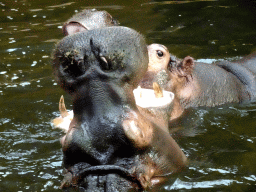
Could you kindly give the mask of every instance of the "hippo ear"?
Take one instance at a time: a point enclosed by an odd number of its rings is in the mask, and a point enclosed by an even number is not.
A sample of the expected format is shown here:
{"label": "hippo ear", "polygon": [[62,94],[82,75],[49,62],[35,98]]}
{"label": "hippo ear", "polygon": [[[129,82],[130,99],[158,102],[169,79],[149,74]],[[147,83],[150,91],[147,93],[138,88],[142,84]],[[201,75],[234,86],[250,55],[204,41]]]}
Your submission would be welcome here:
{"label": "hippo ear", "polygon": [[66,36],[74,34],[78,32],[86,31],[88,29],[81,24],[77,22],[71,22],[64,24],[64,25],[62,29],[64,35]]}
{"label": "hippo ear", "polygon": [[194,68],[194,59],[192,57],[188,56],[186,57],[185,57],[181,64],[179,71],[180,75],[183,76],[187,76],[191,75]]}

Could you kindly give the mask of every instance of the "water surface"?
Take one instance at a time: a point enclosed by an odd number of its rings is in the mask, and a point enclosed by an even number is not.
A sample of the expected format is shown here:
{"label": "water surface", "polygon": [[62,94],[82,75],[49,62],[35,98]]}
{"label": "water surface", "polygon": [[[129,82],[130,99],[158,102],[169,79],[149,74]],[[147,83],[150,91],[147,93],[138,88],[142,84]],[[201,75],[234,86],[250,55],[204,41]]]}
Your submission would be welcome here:
{"label": "water surface", "polygon": [[[62,154],[59,139],[63,134],[60,130],[53,129],[50,120],[58,115],[58,103],[60,96],[64,94],[66,102],[68,108],[72,108],[70,98],[56,83],[52,74],[51,63],[51,52],[56,42],[62,38],[61,27],[64,22],[75,13],[85,8],[96,8],[100,10],[106,10],[119,20],[120,24],[133,28],[144,35],[148,43],[161,43],[167,46],[171,52],[181,58],[189,55],[198,60],[210,63],[223,59],[234,60],[242,57],[256,50],[255,1],[224,0],[214,1],[205,0],[183,1],[150,1],[146,0],[134,1],[109,0],[97,1],[72,1],[66,0],[46,1],[18,0],[14,1],[6,0],[0,2],[0,101],[1,105],[0,112],[0,191],[60,191],[58,188],[62,179]],[[242,105],[228,105],[212,108],[191,109],[186,119],[181,124],[182,129],[173,135],[190,160],[190,164],[187,170],[173,178],[161,187],[160,191],[254,191],[256,182],[256,102]]]}

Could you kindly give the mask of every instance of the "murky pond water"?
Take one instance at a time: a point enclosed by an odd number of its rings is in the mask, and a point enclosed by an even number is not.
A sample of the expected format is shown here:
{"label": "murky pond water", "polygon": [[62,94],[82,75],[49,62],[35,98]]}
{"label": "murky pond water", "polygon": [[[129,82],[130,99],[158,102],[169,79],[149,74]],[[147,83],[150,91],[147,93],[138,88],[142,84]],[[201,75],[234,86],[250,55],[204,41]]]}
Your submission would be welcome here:
{"label": "murky pond water", "polygon": [[[95,8],[107,11],[118,19],[121,24],[135,29],[145,35],[148,43],[161,43],[167,46],[171,52],[181,58],[188,55],[210,63],[216,60],[223,59],[231,60],[242,57],[256,50],[256,25],[255,21],[256,9],[255,1],[227,0],[212,1],[208,0],[176,1],[150,1],[146,0],[134,1],[99,1],[57,0],[53,1],[11,0],[0,1],[0,104],[0,191],[60,191],[58,188],[62,179],[62,154],[59,139],[63,134],[60,130],[53,129],[49,120],[58,115],[58,103],[60,96],[64,94],[68,107],[71,108],[71,99],[56,83],[52,74],[50,56],[55,43],[62,38],[61,27],[63,22],[76,12],[85,8]],[[181,124],[182,130],[173,135],[191,161],[188,169],[174,178],[170,178],[168,182],[161,187],[160,191],[255,191],[256,175],[256,102],[242,105],[228,105],[212,108],[191,109],[187,117]]]}

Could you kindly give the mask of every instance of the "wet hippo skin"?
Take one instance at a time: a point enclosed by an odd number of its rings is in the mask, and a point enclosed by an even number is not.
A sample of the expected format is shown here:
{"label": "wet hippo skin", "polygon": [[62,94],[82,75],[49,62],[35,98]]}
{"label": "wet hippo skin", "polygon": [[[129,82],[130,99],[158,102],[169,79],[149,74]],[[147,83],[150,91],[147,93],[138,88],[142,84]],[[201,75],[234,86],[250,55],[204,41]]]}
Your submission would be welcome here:
{"label": "wet hippo skin", "polygon": [[186,157],[182,151],[166,130],[159,127],[141,115],[136,106],[133,91],[137,87],[140,80],[144,75],[148,66],[148,53],[144,38],[134,30],[124,27],[110,27],[106,28],[95,29],[67,36],[58,43],[53,53],[53,70],[59,85],[73,97],[73,108],[74,116],[67,133],[61,140],[64,157],[65,176],[61,186],[82,188],[87,191],[123,191],[131,189],[141,190],[151,188],[154,184],[162,182],[165,177],[182,169],[186,164]]}
{"label": "wet hippo skin", "polygon": [[[172,93],[166,93],[162,95],[160,99],[156,97],[156,90],[154,89],[155,94],[153,96],[153,85],[156,81],[160,84],[166,83],[166,81],[161,81],[164,79],[158,76],[163,73],[156,73],[160,70],[164,70],[163,63],[168,63],[170,59],[170,55],[166,47],[162,45],[156,44],[152,44],[147,46],[148,50],[149,60],[148,68],[146,74],[143,79],[139,84],[145,88],[150,88],[150,90],[146,89],[142,89],[138,87],[138,89],[134,90],[134,94],[136,91],[135,101],[140,103],[143,102],[143,105],[138,104],[137,106],[139,110],[144,116],[160,126],[161,127],[165,127],[168,125],[169,113],[172,109],[172,103],[173,97],[171,97]],[[54,127],[62,129],[65,132],[67,132],[70,123],[73,118],[73,111],[67,111],[64,102],[64,97],[62,96],[60,100],[59,105],[60,117],[53,119],[52,123]],[[168,130],[168,127],[164,129]]]}
{"label": "wet hippo skin", "polygon": [[104,11],[99,11],[95,9],[86,9],[78,13],[73,16],[67,21],[64,24],[62,28],[63,33],[65,36],[70,35],[75,33],[93,29],[98,28],[113,26],[117,26],[119,24],[118,23],[108,12]]}
{"label": "wet hippo skin", "polygon": [[[227,103],[238,103],[248,101],[255,101],[256,95],[256,54],[254,53],[240,60],[232,62],[224,61],[212,64],[208,64],[199,62],[195,62],[193,58],[188,56],[181,60],[170,54],[170,59],[168,63],[164,61],[157,62],[162,64],[161,68],[154,70],[153,75],[147,72],[146,79],[143,79],[140,84],[143,87],[148,87],[152,84],[151,80],[158,82],[162,87],[165,90],[173,92],[175,96],[173,103],[173,108],[171,112],[170,119],[172,120],[180,116],[185,109],[191,107],[205,106],[210,107]],[[162,45],[155,45],[151,48],[157,55],[157,46],[159,47]]]}

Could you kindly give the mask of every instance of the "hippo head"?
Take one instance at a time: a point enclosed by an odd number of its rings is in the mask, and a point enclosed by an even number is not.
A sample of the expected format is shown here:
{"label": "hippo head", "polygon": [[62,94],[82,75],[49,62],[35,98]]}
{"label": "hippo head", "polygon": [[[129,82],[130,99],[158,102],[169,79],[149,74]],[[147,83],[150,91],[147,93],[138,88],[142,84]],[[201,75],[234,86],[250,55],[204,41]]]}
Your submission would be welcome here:
{"label": "hippo head", "polygon": [[174,93],[175,96],[173,102],[173,106],[169,112],[169,116],[170,116],[169,120],[175,119],[181,115],[187,102],[192,95],[193,90],[194,86],[188,86],[192,79],[192,73],[194,69],[194,61],[192,57],[188,56],[181,60],[175,56],[169,53],[168,49],[164,45],[158,44],[152,44],[148,46],[149,60],[148,69],[145,75],[139,84],[142,88],[152,88],[155,81],[159,84],[161,88],[167,91]]}
{"label": "hippo head", "polygon": [[[194,59],[188,56],[183,59],[185,60],[181,60],[176,57],[177,56],[172,55],[164,45],[158,44],[152,44],[147,46],[148,49],[149,59],[148,69],[145,75],[139,84],[140,84],[141,87],[148,88],[153,88],[153,83],[156,82],[164,89],[169,91],[173,91],[176,86],[176,84],[184,84],[184,79],[188,78],[190,77],[193,70],[194,64]],[[173,86],[171,84],[174,82]]]}
{"label": "hippo head", "polygon": [[114,26],[118,26],[118,22],[114,19],[112,17],[108,12],[104,11],[98,11],[95,9],[86,9],[82,11],[74,15],[74,16],[64,23],[62,30],[65,36],[70,35],[75,33],[93,29],[98,28]]}
{"label": "hippo head", "polygon": [[168,50],[164,45],[158,44],[152,44],[147,46],[148,50],[149,60],[148,69],[145,75],[139,84],[141,87],[146,88],[152,89],[153,87],[153,82],[157,82],[164,90],[165,86],[169,80],[169,78],[167,74],[167,68],[170,61],[171,56]]}
{"label": "hippo head", "polygon": [[76,187],[88,191],[127,191],[131,189],[141,190],[149,188],[163,180],[166,176],[178,171],[186,165],[186,158],[182,151],[166,130],[149,121],[137,110],[133,92],[144,75],[148,67],[148,53],[144,38],[134,30],[124,27],[106,27],[108,28],[95,29],[67,36],[58,43],[53,53],[53,69],[58,82],[63,89],[73,96],[73,110],[74,116],[66,134],[61,140],[64,157],[63,162],[65,169],[65,175],[61,187]]}

